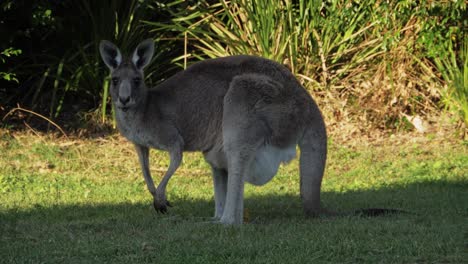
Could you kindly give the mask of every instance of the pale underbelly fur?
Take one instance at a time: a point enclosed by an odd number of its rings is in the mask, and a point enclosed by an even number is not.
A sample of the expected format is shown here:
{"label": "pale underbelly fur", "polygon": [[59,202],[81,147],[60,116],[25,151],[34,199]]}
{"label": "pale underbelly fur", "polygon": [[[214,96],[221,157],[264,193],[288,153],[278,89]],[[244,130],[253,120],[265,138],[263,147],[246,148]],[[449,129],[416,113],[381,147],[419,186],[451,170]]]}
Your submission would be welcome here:
{"label": "pale underbelly fur", "polygon": [[269,145],[265,145],[257,150],[255,158],[252,162],[249,172],[246,176],[246,181],[254,185],[263,185],[270,181],[276,174],[281,163],[287,163],[294,159],[296,155],[296,146],[292,145],[286,148],[280,148],[273,146]]}

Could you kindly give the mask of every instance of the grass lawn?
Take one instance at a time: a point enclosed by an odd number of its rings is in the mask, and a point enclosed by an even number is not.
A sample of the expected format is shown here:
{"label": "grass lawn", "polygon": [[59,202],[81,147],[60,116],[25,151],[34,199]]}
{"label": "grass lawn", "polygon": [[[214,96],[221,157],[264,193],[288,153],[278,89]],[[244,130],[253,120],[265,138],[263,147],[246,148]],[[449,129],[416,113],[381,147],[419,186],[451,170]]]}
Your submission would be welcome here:
{"label": "grass lawn", "polygon": [[[212,182],[209,169],[199,154],[189,153],[184,156],[184,163],[171,180],[167,189],[168,199],[174,205],[166,215],[157,215],[153,209],[151,196],[146,189],[132,145],[116,135],[105,138],[64,140],[46,136],[36,136],[25,133],[15,134],[0,130],[0,263],[449,263],[461,263],[467,260],[468,174],[468,141],[446,141],[435,138],[423,138],[403,140],[390,139],[368,145],[362,142],[330,143],[328,165],[323,184],[323,203],[326,208],[342,211],[371,207],[386,207],[407,210],[408,214],[370,218],[351,216],[347,217],[307,219],[303,217],[299,195],[299,181],[297,160],[282,168],[273,181],[262,187],[246,186],[245,225],[236,228],[204,223],[214,212]],[[151,151],[151,167],[155,181],[159,181],[168,165],[168,157],[164,152]]]}

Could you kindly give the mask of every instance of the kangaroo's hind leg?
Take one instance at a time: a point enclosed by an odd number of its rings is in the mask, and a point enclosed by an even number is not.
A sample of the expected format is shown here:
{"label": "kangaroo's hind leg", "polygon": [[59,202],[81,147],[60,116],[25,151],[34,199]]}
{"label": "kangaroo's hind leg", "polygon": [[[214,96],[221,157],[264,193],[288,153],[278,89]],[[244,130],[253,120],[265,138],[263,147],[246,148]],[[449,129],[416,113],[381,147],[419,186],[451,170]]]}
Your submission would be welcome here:
{"label": "kangaroo's hind leg", "polygon": [[254,107],[256,101],[251,91],[255,89],[252,85],[251,77],[235,78],[231,83],[230,88],[224,99],[223,120],[222,128],[223,138],[223,148],[226,156],[228,177],[227,186],[226,201],[223,213],[220,222],[224,224],[242,224],[243,220],[244,196],[244,183],[258,148],[268,139],[270,133],[264,123],[256,114]]}
{"label": "kangaroo's hind leg", "polygon": [[237,149],[229,149],[227,154],[228,158],[228,177],[227,186],[226,201],[222,217],[221,216],[220,222],[224,224],[232,224],[237,225],[242,224],[243,220],[244,204],[244,189],[245,179],[250,167],[251,162],[254,160],[255,150],[259,144],[255,144],[247,148]]}
{"label": "kangaroo's hind leg", "polygon": [[[235,123],[236,118],[227,118],[223,126],[224,149],[227,160],[227,173],[228,171],[227,184],[226,201],[220,222],[224,224],[242,224],[243,220],[244,202],[244,184],[248,173],[255,156],[257,150],[264,140],[262,134],[259,130],[258,122],[253,122],[252,118],[247,116],[243,118],[241,116],[242,121],[238,120]],[[245,124],[250,122],[250,126]],[[244,122],[243,126],[240,122]]]}
{"label": "kangaroo's hind leg", "polygon": [[226,201],[227,186],[228,178],[227,171],[223,169],[212,167],[212,172],[214,187],[215,212],[214,219],[218,220],[222,217]]}

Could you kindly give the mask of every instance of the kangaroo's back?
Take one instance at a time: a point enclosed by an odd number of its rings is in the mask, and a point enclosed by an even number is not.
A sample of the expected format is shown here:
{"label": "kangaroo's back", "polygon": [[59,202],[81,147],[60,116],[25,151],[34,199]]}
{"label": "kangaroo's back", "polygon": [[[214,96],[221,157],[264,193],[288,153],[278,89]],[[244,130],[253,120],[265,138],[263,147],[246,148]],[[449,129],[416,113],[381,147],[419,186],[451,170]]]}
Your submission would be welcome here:
{"label": "kangaroo's back", "polygon": [[[177,126],[185,143],[185,150],[195,150],[206,151],[218,144],[222,144],[222,123],[224,103],[224,99],[234,78],[245,75],[257,74],[261,76],[266,76],[276,82],[281,84],[284,91],[290,97],[304,98],[307,102],[311,98],[287,68],[273,61],[254,56],[238,55],[202,61],[190,66],[185,70],[176,74],[158,86],[150,90],[150,96],[155,99],[154,106],[158,106],[164,117],[173,120]],[[307,111],[307,107],[302,107],[301,111]],[[252,90],[252,97],[257,93]]]}

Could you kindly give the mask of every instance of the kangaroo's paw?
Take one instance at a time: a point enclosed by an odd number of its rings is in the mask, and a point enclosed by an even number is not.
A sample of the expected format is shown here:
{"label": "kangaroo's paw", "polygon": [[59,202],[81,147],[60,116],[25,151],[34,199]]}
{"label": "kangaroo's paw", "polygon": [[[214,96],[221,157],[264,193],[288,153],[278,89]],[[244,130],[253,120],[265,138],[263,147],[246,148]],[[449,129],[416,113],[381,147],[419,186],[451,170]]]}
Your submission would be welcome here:
{"label": "kangaroo's paw", "polygon": [[153,202],[154,209],[155,209],[157,213],[161,213],[163,214],[167,213],[167,211],[168,207],[172,207],[172,206],[169,201],[168,202],[165,198],[163,199],[159,199],[155,198]]}

